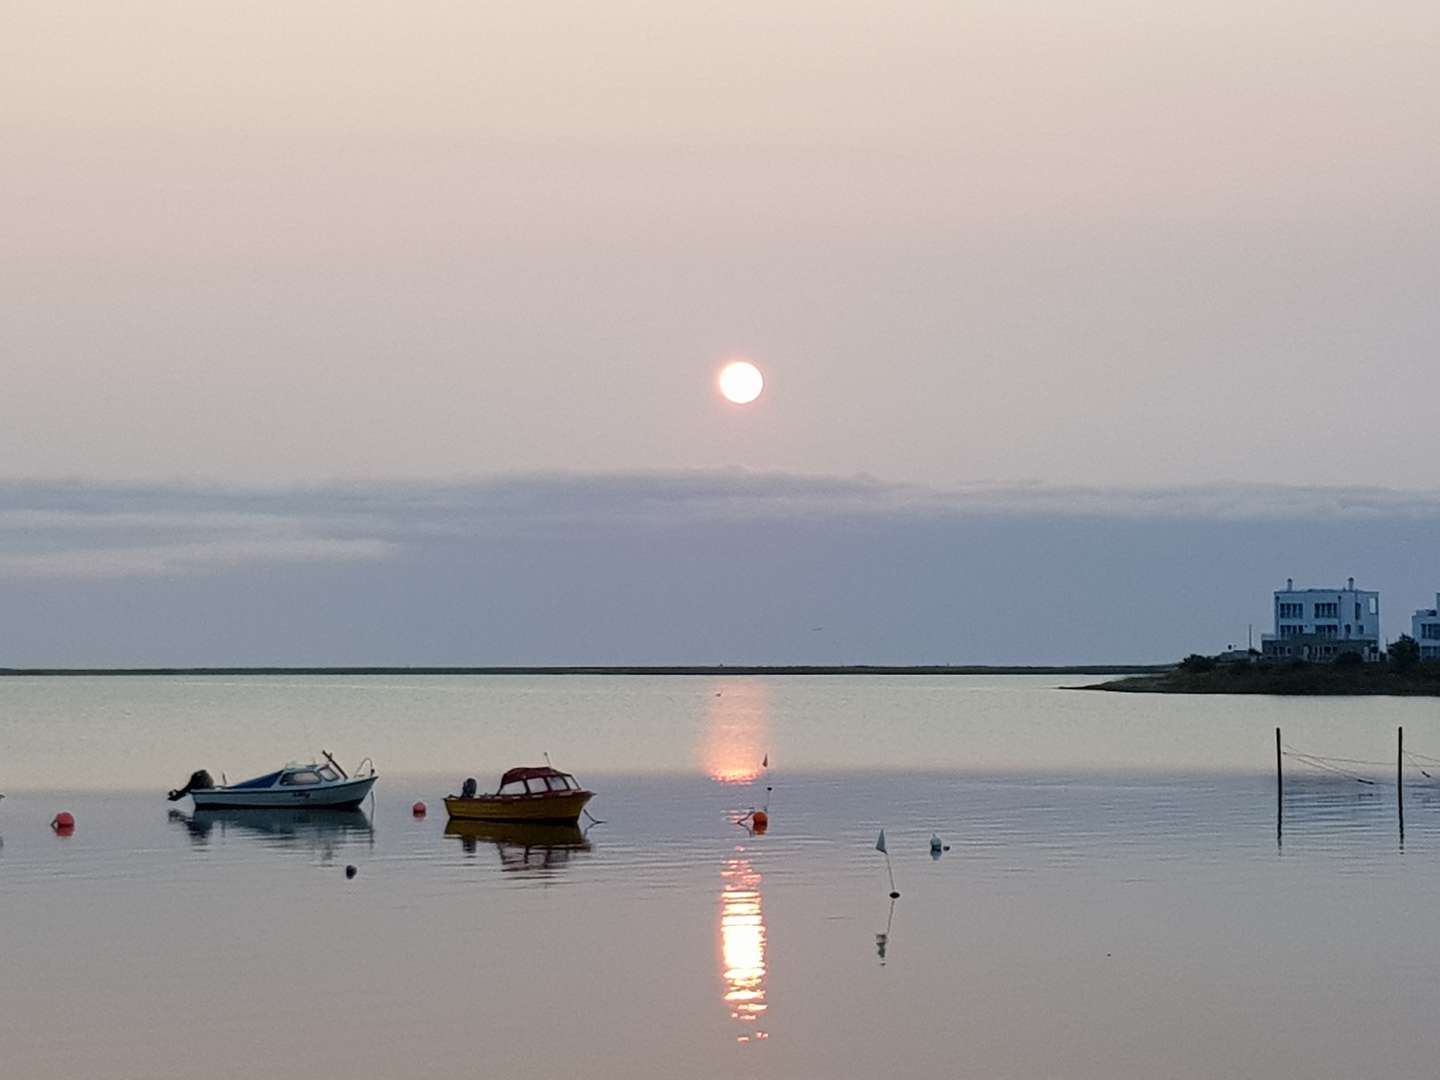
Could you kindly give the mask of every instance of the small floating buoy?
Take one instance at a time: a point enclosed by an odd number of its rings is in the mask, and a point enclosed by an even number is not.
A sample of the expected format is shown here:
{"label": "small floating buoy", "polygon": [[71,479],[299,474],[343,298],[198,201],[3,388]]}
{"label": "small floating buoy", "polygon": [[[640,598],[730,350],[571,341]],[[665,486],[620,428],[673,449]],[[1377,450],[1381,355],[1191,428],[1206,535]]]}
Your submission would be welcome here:
{"label": "small floating buoy", "polygon": [[51,826],[57,833],[66,834],[74,830],[75,824],[75,820],[72,814],[66,811],[61,811],[52,819]]}
{"label": "small floating buoy", "polygon": [[358,872],[357,867],[352,864],[345,866],[345,875],[347,879],[353,879]]}
{"label": "small floating buoy", "polygon": [[892,899],[899,899],[900,895],[899,891],[891,891],[888,896]]}
{"label": "small floating buoy", "polygon": [[423,801],[416,801],[412,807],[412,815],[417,818],[426,816],[427,812],[427,807]]}
{"label": "small floating buoy", "polygon": [[757,834],[762,834],[766,832],[768,828],[768,814],[763,810],[758,810],[753,813],[752,818],[752,831]]}

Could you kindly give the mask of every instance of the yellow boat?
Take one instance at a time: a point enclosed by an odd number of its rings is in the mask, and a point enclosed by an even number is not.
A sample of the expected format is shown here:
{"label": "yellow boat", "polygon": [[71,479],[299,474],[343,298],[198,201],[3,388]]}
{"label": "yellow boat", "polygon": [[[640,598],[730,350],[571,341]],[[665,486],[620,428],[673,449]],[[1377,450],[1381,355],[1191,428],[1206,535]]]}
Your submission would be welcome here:
{"label": "yellow boat", "polygon": [[444,801],[450,817],[457,820],[503,822],[575,823],[594,793],[580,787],[572,775],[545,766],[512,768],[503,774],[498,791],[492,794],[476,794],[474,780],[467,780],[460,795],[447,796]]}

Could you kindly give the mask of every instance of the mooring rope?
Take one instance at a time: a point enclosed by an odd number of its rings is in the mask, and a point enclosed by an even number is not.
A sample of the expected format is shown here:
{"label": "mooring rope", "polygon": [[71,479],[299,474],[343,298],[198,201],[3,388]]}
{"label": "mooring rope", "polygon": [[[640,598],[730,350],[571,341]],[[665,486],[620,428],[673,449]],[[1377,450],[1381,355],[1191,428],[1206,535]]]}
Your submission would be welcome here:
{"label": "mooring rope", "polygon": [[1355,759],[1315,754],[1307,752],[1301,753],[1292,749],[1293,752],[1302,756],[1333,763],[1360,765],[1382,768],[1388,768],[1394,762]]}
{"label": "mooring rope", "polygon": [[1358,783],[1373,786],[1388,782],[1361,776],[1328,763],[1328,760],[1344,760],[1342,759],[1326,759],[1318,755],[1312,755],[1298,750],[1287,745],[1284,753],[1293,760],[1305,765],[1340,776]]}
{"label": "mooring rope", "polygon": [[1405,751],[1406,756],[1440,766],[1440,758],[1433,757],[1410,750]]}
{"label": "mooring rope", "polygon": [[1396,786],[1398,780],[1363,776],[1347,766],[1361,766],[1382,770],[1411,768],[1432,783],[1422,784],[1414,780],[1406,781],[1407,785],[1422,788],[1440,787],[1440,780],[1434,773],[1440,773],[1440,758],[1407,749],[1402,751],[1403,758],[1394,762],[1357,759],[1301,751],[1290,744],[1283,744],[1283,756],[1297,763],[1369,786]]}

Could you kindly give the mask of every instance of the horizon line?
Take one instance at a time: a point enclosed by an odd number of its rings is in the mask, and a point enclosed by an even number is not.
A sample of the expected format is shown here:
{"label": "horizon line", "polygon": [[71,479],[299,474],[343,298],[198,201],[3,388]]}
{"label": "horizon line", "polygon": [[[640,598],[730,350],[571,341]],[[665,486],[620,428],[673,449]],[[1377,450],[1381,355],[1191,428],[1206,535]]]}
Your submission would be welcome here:
{"label": "horizon line", "polygon": [[688,675],[937,675],[1029,674],[1082,675],[1140,674],[1167,671],[1176,664],[992,665],[888,665],[866,664],[834,665],[797,664],[783,665],[540,665],[483,666],[383,665],[336,666],[135,667],[125,668],[85,667],[46,667],[0,668],[0,677],[131,676],[386,675],[621,675],[683,676]]}

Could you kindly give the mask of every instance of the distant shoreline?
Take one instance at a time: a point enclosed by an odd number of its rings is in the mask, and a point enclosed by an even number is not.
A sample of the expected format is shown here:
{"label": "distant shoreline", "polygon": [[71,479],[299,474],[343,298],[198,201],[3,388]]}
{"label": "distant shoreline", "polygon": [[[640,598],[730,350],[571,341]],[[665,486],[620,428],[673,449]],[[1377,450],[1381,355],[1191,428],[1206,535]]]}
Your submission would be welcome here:
{"label": "distant shoreline", "polygon": [[687,665],[679,666],[512,666],[490,667],[399,666],[327,667],[165,667],[143,668],[0,668],[0,677],[111,676],[247,676],[294,675],[355,676],[384,675],[435,676],[476,675],[497,676],[520,675],[714,676],[721,675],[1134,675],[1166,671],[1171,665],[1071,665],[1067,666],[845,665]]}

